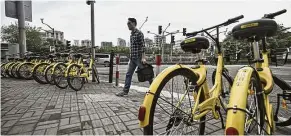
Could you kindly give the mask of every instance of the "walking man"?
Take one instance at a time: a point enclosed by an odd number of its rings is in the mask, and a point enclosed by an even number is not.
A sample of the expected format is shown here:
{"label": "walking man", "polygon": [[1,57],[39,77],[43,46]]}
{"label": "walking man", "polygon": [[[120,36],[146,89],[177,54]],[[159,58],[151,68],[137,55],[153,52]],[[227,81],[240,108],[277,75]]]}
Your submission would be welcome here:
{"label": "walking man", "polygon": [[[135,18],[128,18],[127,26],[131,32],[130,39],[130,61],[128,67],[127,73],[126,74],[125,85],[122,91],[116,94],[118,96],[123,96],[128,94],[129,90],[131,85],[132,77],[136,68],[138,67],[142,69],[144,66],[142,65],[146,62],[145,53],[145,49],[144,36],[142,32],[136,28],[137,24],[137,22]],[[151,85],[152,80],[150,80],[149,82]]]}

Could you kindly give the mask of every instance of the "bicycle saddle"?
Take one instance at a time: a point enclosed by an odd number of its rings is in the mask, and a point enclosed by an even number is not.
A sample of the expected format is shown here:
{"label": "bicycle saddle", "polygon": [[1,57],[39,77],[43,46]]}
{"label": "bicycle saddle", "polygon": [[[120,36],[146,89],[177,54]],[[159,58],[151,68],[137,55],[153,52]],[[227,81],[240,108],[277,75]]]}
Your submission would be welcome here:
{"label": "bicycle saddle", "polygon": [[270,19],[258,19],[260,20],[255,20],[246,22],[235,26],[232,30],[233,36],[236,39],[247,39],[255,36],[257,38],[274,36],[276,34],[277,28],[277,24],[274,20]]}
{"label": "bicycle saddle", "polygon": [[195,36],[197,37],[192,37],[188,38],[183,41],[182,41],[180,45],[183,51],[188,52],[196,53],[200,53],[202,49],[208,49],[210,44],[208,39],[205,37],[199,36]]}

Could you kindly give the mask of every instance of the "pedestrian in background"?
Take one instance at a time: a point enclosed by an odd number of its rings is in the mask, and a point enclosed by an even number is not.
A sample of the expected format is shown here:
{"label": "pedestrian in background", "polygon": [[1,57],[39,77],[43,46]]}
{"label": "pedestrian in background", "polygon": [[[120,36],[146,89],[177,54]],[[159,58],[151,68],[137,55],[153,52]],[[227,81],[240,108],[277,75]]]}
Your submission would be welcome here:
{"label": "pedestrian in background", "polygon": [[[124,87],[122,91],[116,94],[118,96],[123,96],[128,94],[131,85],[132,79],[132,77],[137,67],[141,69],[145,66],[142,65],[146,63],[145,53],[145,49],[144,36],[142,32],[136,28],[137,24],[137,22],[135,18],[128,18],[128,20],[127,24],[128,28],[131,32],[130,39],[130,57],[129,61],[128,68],[126,75],[125,83]],[[151,84],[152,83],[152,79],[148,82]]]}

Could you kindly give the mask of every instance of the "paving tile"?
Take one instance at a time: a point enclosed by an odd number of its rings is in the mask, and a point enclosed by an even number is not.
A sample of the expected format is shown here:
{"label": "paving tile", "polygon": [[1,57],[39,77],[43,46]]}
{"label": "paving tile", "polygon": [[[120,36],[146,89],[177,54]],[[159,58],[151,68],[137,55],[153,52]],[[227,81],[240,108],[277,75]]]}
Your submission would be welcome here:
{"label": "paving tile", "polygon": [[86,121],[90,120],[89,115],[85,115],[81,116],[81,121]]}
{"label": "paving tile", "polygon": [[125,115],[120,115],[119,118],[123,121],[125,122],[130,120],[130,118]]}
{"label": "paving tile", "polygon": [[33,135],[44,135],[46,130],[44,129],[42,130],[37,130],[33,132]]}
{"label": "paving tile", "polygon": [[79,123],[80,123],[80,117],[78,116],[74,117],[71,117],[70,120],[70,124]]}
{"label": "paving tile", "polygon": [[92,124],[94,128],[102,127],[103,125],[101,121],[102,120],[92,120]]}
{"label": "paving tile", "polygon": [[87,130],[84,130],[82,131],[82,135],[93,135],[93,130],[91,129]]}
{"label": "paving tile", "polygon": [[55,128],[48,128],[46,131],[45,135],[56,135],[57,133],[58,127],[53,127]]}
{"label": "paving tile", "polygon": [[28,125],[23,125],[13,126],[12,129],[7,133],[10,134],[17,134],[25,132],[28,132],[33,130],[36,124],[26,124]]}
{"label": "paving tile", "polygon": [[63,118],[65,119],[61,119],[60,123],[60,127],[61,126],[69,124],[70,118]]}
{"label": "paving tile", "polygon": [[109,119],[111,118],[104,118],[100,120],[102,121],[102,123],[104,126],[109,125],[114,123]]}
{"label": "paving tile", "polygon": [[18,120],[10,120],[6,122],[3,127],[9,127],[14,125]]}
{"label": "paving tile", "polygon": [[46,129],[56,127],[60,124],[58,123],[53,123],[53,124],[39,125],[35,128],[35,130],[44,129]]}
{"label": "paving tile", "polygon": [[131,130],[131,133],[134,135],[143,135],[143,131],[142,133],[141,129],[134,129],[136,130]]}
{"label": "paving tile", "polygon": [[89,114],[91,120],[95,120],[100,118],[99,117],[98,114]]}

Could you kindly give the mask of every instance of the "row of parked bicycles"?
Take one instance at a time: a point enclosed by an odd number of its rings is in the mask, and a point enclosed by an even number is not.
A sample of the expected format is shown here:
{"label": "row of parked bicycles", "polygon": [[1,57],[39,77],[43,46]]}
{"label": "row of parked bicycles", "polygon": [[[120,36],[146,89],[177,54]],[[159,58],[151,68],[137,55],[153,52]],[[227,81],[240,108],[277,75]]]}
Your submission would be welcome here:
{"label": "row of parked bicycles", "polygon": [[[144,129],[143,133],[147,135],[193,135],[211,134],[211,132],[217,131],[217,128],[223,129],[226,135],[236,135],[273,134],[278,126],[287,126],[291,125],[290,109],[291,95],[291,86],[285,81],[273,74],[269,65],[268,51],[266,48],[266,40],[276,34],[278,26],[274,18],[286,12],[286,10],[282,10],[274,13],[266,14],[260,19],[244,22],[233,27],[232,32],[232,36],[237,40],[244,40],[252,49],[252,60],[249,65],[240,68],[234,79],[230,76],[228,71],[224,66],[224,61],[219,40],[219,28],[232,24],[243,18],[243,15],[229,19],[225,22],[202,30],[186,34],[186,39],[181,42],[181,48],[186,52],[196,53],[199,60],[195,61],[199,64],[191,68],[181,64],[177,64],[167,68],[155,78],[145,96],[142,104],[139,109],[138,117],[140,126]],[[210,45],[209,40],[212,40],[216,45],[218,51],[217,54],[218,58],[216,67],[212,75],[212,88],[208,86],[206,60],[201,57],[201,50],[208,49]],[[210,34],[210,30],[216,30],[216,37]],[[209,36],[196,36],[200,33],[205,33]],[[277,103],[277,108],[272,104]],[[286,134],[291,134],[290,131]]]}
{"label": "row of parked bicycles", "polygon": [[[79,53],[62,53],[50,54],[45,56],[41,55],[37,55],[33,53],[26,53],[24,58],[15,57],[21,54],[14,54],[9,57],[7,62],[1,64],[1,74],[2,78],[7,77],[21,79],[32,80],[32,79],[41,84],[47,84],[56,85],[58,88],[63,89],[67,88],[69,86],[72,90],[78,91],[82,89],[85,83],[89,81],[88,79],[94,75],[95,80],[98,83],[100,83],[97,69],[92,58],[90,58],[90,62],[87,66],[83,61],[83,55]],[[94,74],[91,73],[94,72]]]}

